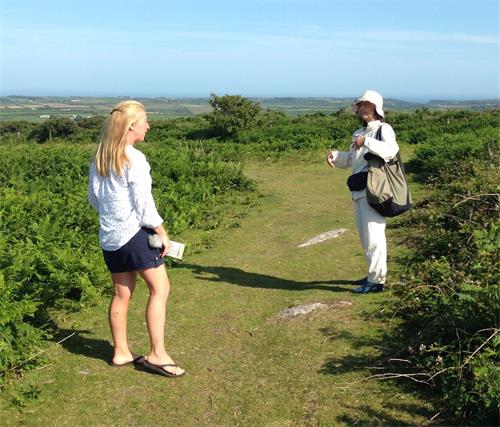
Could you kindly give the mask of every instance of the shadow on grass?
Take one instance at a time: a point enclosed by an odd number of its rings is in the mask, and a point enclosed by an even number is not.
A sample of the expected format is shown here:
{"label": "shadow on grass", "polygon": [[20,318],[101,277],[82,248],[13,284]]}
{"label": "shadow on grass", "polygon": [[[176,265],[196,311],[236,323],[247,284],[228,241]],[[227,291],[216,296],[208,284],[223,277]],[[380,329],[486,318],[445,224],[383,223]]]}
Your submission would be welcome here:
{"label": "shadow on grass", "polygon": [[61,342],[61,346],[71,353],[81,355],[86,357],[105,361],[107,364],[112,359],[114,350],[111,344],[106,340],[92,338],[88,337],[94,333],[88,330],[66,329],[57,329],[57,333],[54,334],[54,340],[59,341],[69,336],[69,338]]}
{"label": "shadow on grass", "polygon": [[[402,403],[397,405],[384,403],[384,406],[376,409],[367,405],[351,406],[352,412],[361,415],[342,415],[336,418],[336,422],[352,426],[354,425],[359,426],[422,426],[420,422],[408,423],[407,419],[400,418],[394,412],[399,413],[403,412],[410,414],[429,415],[420,406],[412,404],[406,404]],[[345,408],[349,408],[347,404]]]}
{"label": "shadow on grass", "polygon": [[[197,278],[202,280],[221,283],[228,283],[246,287],[270,289],[278,289],[294,291],[300,291],[314,289],[326,290],[338,292],[344,292],[348,290],[345,285],[355,285],[354,281],[346,280],[313,281],[305,282],[301,282],[257,273],[247,272],[239,268],[212,266],[207,266],[188,264],[183,264],[178,267],[191,270]],[[334,286],[336,285],[342,285],[344,286]]]}
{"label": "shadow on grass", "polygon": [[[57,342],[73,334],[75,335],[60,343],[68,352],[86,357],[104,361],[105,363],[109,365],[112,359],[114,352],[113,346],[106,340],[90,338],[86,336],[94,333],[88,330],[62,329],[59,329],[54,337]],[[133,369],[153,375],[158,375],[158,374],[141,363],[133,364]]]}
{"label": "shadow on grass", "polygon": [[[408,424],[407,419],[399,418],[397,414],[405,414],[430,420],[434,414],[429,408],[423,405],[395,400],[392,396],[399,389],[403,393],[413,395],[426,402],[432,401],[431,389],[427,386],[402,376],[417,373],[400,355],[402,352],[401,343],[406,341],[402,340],[398,335],[368,336],[361,334],[353,334],[340,327],[331,326],[326,328],[321,328],[320,332],[331,342],[347,341],[352,351],[351,354],[337,357],[327,357],[319,373],[330,375],[336,375],[363,373],[363,377],[351,383],[345,384],[353,401],[359,400],[361,404],[352,406],[352,415],[342,415],[337,418],[336,422],[351,425],[388,425],[395,426],[420,424]],[[385,389],[391,396],[376,407],[371,396],[367,397],[365,388],[372,381],[383,381],[388,383]],[[390,373],[401,374],[398,378],[392,379],[370,378],[375,375],[390,374]],[[439,425],[439,421],[434,421],[432,425]],[[370,327],[368,322],[366,328]]]}

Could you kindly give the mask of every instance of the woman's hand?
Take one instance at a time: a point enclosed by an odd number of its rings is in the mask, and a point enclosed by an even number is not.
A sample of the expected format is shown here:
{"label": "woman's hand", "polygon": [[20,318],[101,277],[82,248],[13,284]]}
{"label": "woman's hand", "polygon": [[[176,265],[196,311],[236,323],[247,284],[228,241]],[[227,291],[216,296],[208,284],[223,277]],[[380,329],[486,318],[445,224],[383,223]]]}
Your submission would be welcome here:
{"label": "woman's hand", "polygon": [[161,249],[161,256],[164,257],[166,256],[170,247],[170,242],[169,237],[165,234],[164,236],[163,234],[161,235],[163,246]]}
{"label": "woman's hand", "polygon": [[364,144],[365,140],[365,136],[363,135],[357,135],[353,140],[352,145],[353,143],[353,147],[355,150],[359,150]]}
{"label": "woman's hand", "polygon": [[334,162],[338,156],[338,151],[330,151],[327,156],[326,160],[329,166],[330,166],[333,168],[335,168]]}
{"label": "woman's hand", "polygon": [[166,256],[167,253],[170,247],[170,241],[166,231],[163,225],[159,225],[159,226],[153,229],[153,231],[157,234],[161,236],[162,240],[163,246],[160,253],[162,257]]}

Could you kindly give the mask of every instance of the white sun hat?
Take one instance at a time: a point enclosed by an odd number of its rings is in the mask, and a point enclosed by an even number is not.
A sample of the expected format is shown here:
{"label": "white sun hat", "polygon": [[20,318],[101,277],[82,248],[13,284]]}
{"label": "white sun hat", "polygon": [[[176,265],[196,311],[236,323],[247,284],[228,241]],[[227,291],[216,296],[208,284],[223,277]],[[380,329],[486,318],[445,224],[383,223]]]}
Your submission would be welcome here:
{"label": "white sun hat", "polygon": [[364,92],[362,96],[357,99],[354,103],[354,105],[355,105],[363,101],[367,101],[375,105],[376,111],[381,117],[384,117],[383,104],[383,97],[377,92],[373,90],[368,90]]}

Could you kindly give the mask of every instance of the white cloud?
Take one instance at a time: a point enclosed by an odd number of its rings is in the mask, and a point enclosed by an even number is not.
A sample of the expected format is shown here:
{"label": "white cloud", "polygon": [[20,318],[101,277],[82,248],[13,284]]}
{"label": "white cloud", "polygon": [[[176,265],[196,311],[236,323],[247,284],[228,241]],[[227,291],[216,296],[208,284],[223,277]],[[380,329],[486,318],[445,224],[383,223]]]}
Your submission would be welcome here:
{"label": "white cloud", "polygon": [[[454,33],[423,31],[415,31],[410,30],[406,31],[375,31],[362,33],[364,37],[369,37],[375,40],[410,42],[419,43],[417,42],[428,43],[440,42],[455,43],[462,43],[467,42],[486,44],[500,44],[500,41],[498,37],[452,32]],[[355,36],[355,33],[351,34]]]}

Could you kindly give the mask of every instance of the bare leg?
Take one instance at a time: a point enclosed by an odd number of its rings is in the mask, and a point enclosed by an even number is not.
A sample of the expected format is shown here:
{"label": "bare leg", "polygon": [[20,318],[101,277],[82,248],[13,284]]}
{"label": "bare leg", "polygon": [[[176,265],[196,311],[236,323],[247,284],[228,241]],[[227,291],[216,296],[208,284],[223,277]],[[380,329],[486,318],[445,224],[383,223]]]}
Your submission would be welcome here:
{"label": "bare leg", "polygon": [[[146,314],[146,318],[151,344],[151,350],[147,357],[148,362],[158,365],[175,363],[166,351],[165,346],[164,336],[166,313],[166,305],[169,293],[170,287],[168,276],[164,265],[144,270],[139,270],[139,273],[148,286],[150,294]],[[184,370],[178,367],[167,367],[167,371],[177,375],[183,374]]]}
{"label": "bare leg", "polygon": [[113,364],[121,364],[131,361],[133,358],[128,346],[127,333],[127,323],[129,302],[136,286],[136,271],[111,274],[114,286],[114,294],[111,300],[109,311],[109,321],[114,343],[114,349]]}

